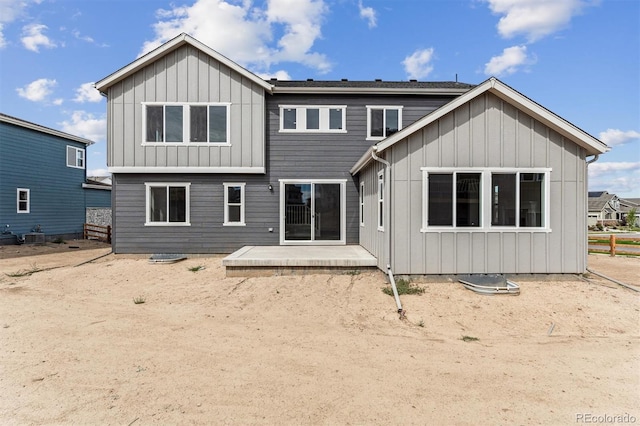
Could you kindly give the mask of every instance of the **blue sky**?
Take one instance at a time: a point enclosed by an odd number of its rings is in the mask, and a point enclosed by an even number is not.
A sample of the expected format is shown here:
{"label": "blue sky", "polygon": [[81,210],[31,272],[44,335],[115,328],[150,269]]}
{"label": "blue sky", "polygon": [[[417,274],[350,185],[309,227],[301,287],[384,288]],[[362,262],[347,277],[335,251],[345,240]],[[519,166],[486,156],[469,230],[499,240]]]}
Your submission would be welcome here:
{"label": "blue sky", "polygon": [[0,0],[0,112],[93,140],[87,156],[88,175],[106,175],[106,102],[91,85],[183,31],[261,76],[295,79],[406,80],[412,78],[427,81],[457,80],[477,84],[493,75],[610,146],[611,150],[589,167],[590,190],[606,190],[623,197],[640,197],[640,0],[193,0]]}

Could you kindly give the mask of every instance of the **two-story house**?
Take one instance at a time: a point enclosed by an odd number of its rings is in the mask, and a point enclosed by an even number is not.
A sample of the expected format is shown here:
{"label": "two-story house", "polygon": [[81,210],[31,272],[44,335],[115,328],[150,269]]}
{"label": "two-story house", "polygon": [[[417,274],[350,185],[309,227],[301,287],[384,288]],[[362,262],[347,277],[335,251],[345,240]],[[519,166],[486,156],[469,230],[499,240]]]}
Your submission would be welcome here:
{"label": "two-story house", "polygon": [[[586,228],[564,226],[564,215],[586,211],[586,156],[604,152],[606,146],[493,78],[479,86],[455,82],[315,81],[264,80],[186,34],[182,34],[96,83],[96,88],[108,97],[108,163],[113,185],[113,246],[115,253],[227,253],[247,245],[335,245],[360,244],[377,257],[380,266],[397,263],[403,273],[499,272],[501,265],[516,272],[584,272]],[[457,255],[470,247],[485,261],[473,260],[468,268],[459,266],[469,258],[434,268],[428,266],[432,256],[425,246]],[[546,261],[539,267],[538,258],[552,258],[557,248],[574,258],[565,267]],[[494,256],[516,256],[516,262],[498,263],[486,260]],[[399,258],[410,253],[415,258],[407,267]],[[443,180],[438,189],[426,190],[437,179]],[[419,216],[430,208],[426,222]]]}
{"label": "two-story house", "polygon": [[69,134],[4,114],[0,114],[0,226],[0,243],[11,244],[24,239],[29,243],[29,236],[38,238],[33,241],[40,241],[58,238],[68,239],[82,237],[86,211],[86,199],[91,196],[92,189],[82,188],[86,181],[86,147],[92,144],[90,140]]}

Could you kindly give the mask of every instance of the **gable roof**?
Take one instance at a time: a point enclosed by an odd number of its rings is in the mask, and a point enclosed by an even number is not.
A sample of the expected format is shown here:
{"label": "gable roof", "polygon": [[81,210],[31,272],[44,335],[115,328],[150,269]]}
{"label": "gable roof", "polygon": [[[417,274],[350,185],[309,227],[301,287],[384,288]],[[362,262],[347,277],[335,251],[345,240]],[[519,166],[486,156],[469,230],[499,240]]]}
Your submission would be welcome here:
{"label": "gable roof", "polygon": [[487,92],[491,93],[526,113],[575,143],[586,150],[587,155],[597,155],[605,152],[609,149],[604,143],[550,111],[494,77],[492,77],[484,82],[394,134],[379,142],[364,154],[352,168],[351,173],[356,174],[367,164],[372,160],[371,151],[379,153],[383,151],[417,131],[432,123],[466,103]]}
{"label": "gable roof", "polygon": [[[606,191],[599,191],[595,192],[588,192],[588,212],[599,212],[603,210],[612,201],[617,199],[617,196],[614,194],[610,194]],[[612,205],[610,210],[614,210]]]}
{"label": "gable roof", "polygon": [[160,46],[137,59],[124,67],[101,80],[95,83],[94,87],[102,93],[106,94],[109,87],[131,75],[166,54],[177,49],[182,46],[187,44],[201,51],[264,88],[266,90],[270,92],[272,88],[271,84],[204,44],[189,35],[185,33],[181,34],[170,40]]}
{"label": "gable roof", "polygon": [[50,135],[85,144],[87,146],[94,144],[94,141],[53,129],[37,124],[1,113],[0,114],[0,122],[3,122],[18,126]]}

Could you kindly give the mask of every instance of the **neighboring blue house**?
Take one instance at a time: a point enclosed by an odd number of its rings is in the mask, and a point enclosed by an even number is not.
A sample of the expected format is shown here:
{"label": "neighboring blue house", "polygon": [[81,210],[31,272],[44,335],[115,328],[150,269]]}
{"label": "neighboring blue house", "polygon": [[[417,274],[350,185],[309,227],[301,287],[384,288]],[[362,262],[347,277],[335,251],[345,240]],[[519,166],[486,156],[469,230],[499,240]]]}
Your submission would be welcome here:
{"label": "neighboring blue house", "polygon": [[[87,190],[82,187],[86,180],[86,147],[92,144],[92,141],[0,113],[0,225],[0,243],[10,244],[16,242],[16,236],[20,239],[27,235],[27,243],[35,237],[40,241],[43,237],[50,241],[57,238],[81,238],[85,221]],[[37,235],[28,235],[37,231],[41,232]]]}

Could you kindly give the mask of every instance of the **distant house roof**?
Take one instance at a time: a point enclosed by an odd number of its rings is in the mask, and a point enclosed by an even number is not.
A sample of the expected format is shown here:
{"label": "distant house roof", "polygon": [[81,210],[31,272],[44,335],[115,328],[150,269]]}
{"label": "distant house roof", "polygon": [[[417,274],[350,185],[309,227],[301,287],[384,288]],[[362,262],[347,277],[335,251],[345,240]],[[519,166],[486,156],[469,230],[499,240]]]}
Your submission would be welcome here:
{"label": "distant house roof", "polygon": [[271,91],[272,87],[269,83],[249,71],[211,48],[185,33],[181,34],[170,40],[160,46],[137,59],[124,67],[101,80],[95,83],[95,88],[105,95],[109,87],[133,74],[162,56],[187,44],[205,53],[225,65],[263,87],[266,91]]}
{"label": "distant house roof", "polygon": [[88,139],[73,135],[57,130],[53,129],[37,124],[1,113],[0,114],[0,121],[32,130],[48,134],[73,141],[77,142],[82,143],[88,146],[93,144],[94,142]]}
{"label": "distant house roof", "polygon": [[513,105],[575,143],[586,150],[587,155],[595,155],[605,153],[609,149],[604,143],[535,102],[494,77],[492,77],[484,82],[408,126],[379,142],[368,150],[351,169],[351,173],[355,175],[372,160],[372,152],[380,153],[408,136],[432,123],[461,106],[484,93],[488,92]]}
{"label": "distant house roof", "polygon": [[[588,212],[599,212],[603,211],[612,200],[616,200],[617,196],[614,194],[610,194],[606,191],[598,191],[594,192],[588,192]],[[611,210],[613,210],[613,206],[611,206]]]}
{"label": "distant house roof", "polygon": [[295,93],[310,94],[318,93],[325,94],[342,94],[363,93],[386,94],[407,94],[460,95],[472,89],[475,85],[464,83],[443,81],[445,82],[426,82],[414,80],[404,81],[384,81],[380,80],[368,81],[351,81],[346,79],[335,81],[325,81],[309,79],[300,81],[294,80],[282,80],[272,79],[267,81],[273,85],[273,93],[280,93],[291,94]]}

